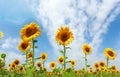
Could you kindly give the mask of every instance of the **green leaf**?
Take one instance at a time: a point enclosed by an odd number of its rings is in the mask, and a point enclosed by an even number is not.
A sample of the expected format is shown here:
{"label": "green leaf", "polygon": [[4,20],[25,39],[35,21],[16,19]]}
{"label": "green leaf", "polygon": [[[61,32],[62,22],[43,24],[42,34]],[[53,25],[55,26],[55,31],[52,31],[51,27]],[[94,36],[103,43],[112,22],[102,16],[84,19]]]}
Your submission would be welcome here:
{"label": "green leaf", "polygon": [[36,40],[34,40],[34,42],[39,42]]}
{"label": "green leaf", "polygon": [[90,65],[87,65],[87,67],[90,67]]}
{"label": "green leaf", "polygon": [[72,49],[70,47],[66,47],[66,49]]}
{"label": "green leaf", "polygon": [[38,46],[35,46],[35,48],[38,48]]}
{"label": "green leaf", "polygon": [[1,55],[1,58],[5,58],[6,56],[5,52],[4,54],[3,52]]}
{"label": "green leaf", "polygon": [[65,52],[63,50],[59,50],[61,51],[59,52],[63,54]]}

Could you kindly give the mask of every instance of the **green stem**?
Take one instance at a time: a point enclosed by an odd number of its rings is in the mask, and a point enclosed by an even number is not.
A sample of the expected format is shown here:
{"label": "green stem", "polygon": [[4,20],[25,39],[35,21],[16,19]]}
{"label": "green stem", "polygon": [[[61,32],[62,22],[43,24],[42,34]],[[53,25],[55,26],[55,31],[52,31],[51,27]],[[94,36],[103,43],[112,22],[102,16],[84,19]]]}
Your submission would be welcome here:
{"label": "green stem", "polygon": [[107,68],[108,70],[109,59],[107,57]]}
{"label": "green stem", "polygon": [[26,65],[27,63],[27,57],[28,51],[26,51]]}
{"label": "green stem", "polygon": [[86,71],[88,71],[87,64],[87,55],[85,53],[85,61]]}
{"label": "green stem", "polygon": [[63,46],[64,48],[64,55],[63,53],[64,59],[64,71],[66,68],[66,50],[65,46]]}
{"label": "green stem", "polygon": [[35,44],[34,39],[32,41],[33,46],[32,44],[33,48],[33,58],[32,56],[33,65],[34,67],[34,50],[35,46],[34,48]]}
{"label": "green stem", "polygon": [[43,70],[44,68],[45,60],[44,62],[43,60]]}

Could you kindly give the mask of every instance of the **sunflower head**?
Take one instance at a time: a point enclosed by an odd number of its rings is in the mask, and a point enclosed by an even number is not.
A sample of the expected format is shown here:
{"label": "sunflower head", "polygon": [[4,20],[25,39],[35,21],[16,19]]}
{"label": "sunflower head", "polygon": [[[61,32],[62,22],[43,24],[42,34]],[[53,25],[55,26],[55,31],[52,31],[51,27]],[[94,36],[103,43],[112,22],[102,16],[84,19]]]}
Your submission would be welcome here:
{"label": "sunflower head", "polygon": [[18,65],[20,64],[20,61],[17,59],[13,61],[13,64],[17,66]]}
{"label": "sunflower head", "polygon": [[70,63],[70,64],[72,67],[76,65],[76,61],[75,60],[71,60]]}
{"label": "sunflower head", "polygon": [[99,68],[99,64],[97,63],[95,63],[94,66],[96,69]]}
{"label": "sunflower head", "polygon": [[52,61],[50,64],[50,68],[53,69],[55,69],[57,65],[56,62]]}
{"label": "sunflower head", "polygon": [[58,62],[61,64],[64,64],[64,57],[63,56],[59,56],[58,58]]}
{"label": "sunflower head", "polygon": [[27,54],[27,58],[32,58],[33,57],[33,53],[32,52],[28,52]]}
{"label": "sunflower head", "polygon": [[91,53],[92,51],[91,46],[87,44],[84,44],[82,47],[83,52],[87,55]]}
{"label": "sunflower head", "polygon": [[116,66],[114,64],[112,67],[111,65],[111,70],[117,70]]}
{"label": "sunflower head", "polygon": [[21,29],[20,35],[21,34],[22,35],[22,39],[25,40],[29,40],[33,39],[37,37],[41,34],[41,30],[39,28],[38,24],[34,23],[36,22],[32,22],[28,25],[25,25],[25,27]]}
{"label": "sunflower head", "polygon": [[109,59],[112,60],[114,60],[116,56],[116,52],[114,51],[110,48],[106,48],[104,51],[105,56]]}
{"label": "sunflower head", "polygon": [[56,41],[61,45],[65,46],[71,42],[72,41],[74,37],[73,38],[73,34],[69,29],[69,27],[63,26],[59,28],[56,34]]}
{"label": "sunflower head", "polygon": [[0,38],[1,40],[4,34],[3,32],[0,32]]}
{"label": "sunflower head", "polygon": [[19,43],[18,47],[21,52],[24,52],[30,49],[31,45],[30,41],[23,41],[23,40]]}
{"label": "sunflower head", "polygon": [[19,71],[23,71],[24,70],[23,66],[20,66],[19,69]]}
{"label": "sunflower head", "polygon": [[39,62],[36,63],[37,67],[41,67],[41,63]]}
{"label": "sunflower head", "polygon": [[106,67],[105,66],[105,64],[102,60],[100,63],[99,61],[99,66],[102,68]]}
{"label": "sunflower head", "polygon": [[40,59],[43,61],[45,61],[47,59],[48,55],[44,52],[40,55]]}

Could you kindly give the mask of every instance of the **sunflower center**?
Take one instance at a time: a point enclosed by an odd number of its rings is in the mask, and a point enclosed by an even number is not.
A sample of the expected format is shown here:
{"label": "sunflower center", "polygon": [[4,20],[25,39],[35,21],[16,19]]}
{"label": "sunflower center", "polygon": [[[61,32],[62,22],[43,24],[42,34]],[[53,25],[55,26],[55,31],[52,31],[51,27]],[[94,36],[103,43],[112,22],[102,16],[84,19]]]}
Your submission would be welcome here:
{"label": "sunflower center", "polygon": [[32,53],[28,53],[30,54],[27,56],[32,57]]}
{"label": "sunflower center", "polygon": [[73,65],[76,63],[72,62],[70,63]]}
{"label": "sunflower center", "polygon": [[23,70],[23,67],[20,67],[20,70]]}
{"label": "sunflower center", "polygon": [[52,62],[51,66],[54,67],[55,66]]}
{"label": "sunflower center", "polygon": [[61,62],[63,62],[63,59],[61,58],[58,60]]}
{"label": "sunflower center", "polygon": [[39,63],[36,65],[39,67],[42,65]]}
{"label": "sunflower center", "polygon": [[42,55],[42,59],[45,59],[45,55]]}
{"label": "sunflower center", "polygon": [[90,52],[90,48],[86,47],[85,48],[86,52]]}
{"label": "sunflower center", "polygon": [[28,43],[23,43],[22,46],[23,49],[26,49],[28,45]]}
{"label": "sunflower center", "polygon": [[98,68],[99,67],[97,63],[96,65],[94,66]]}
{"label": "sunflower center", "polygon": [[108,53],[110,56],[114,56],[114,53],[112,51],[108,51]]}
{"label": "sunflower center", "polygon": [[19,61],[15,61],[15,64],[18,65],[19,63]]}
{"label": "sunflower center", "polygon": [[30,27],[26,29],[26,36],[28,37],[36,33],[37,29],[36,31],[36,28],[30,28]]}
{"label": "sunflower center", "polygon": [[62,32],[61,39],[63,42],[64,42],[68,40],[69,38],[69,34],[65,32],[63,34]]}
{"label": "sunflower center", "polygon": [[104,64],[104,63],[100,63],[100,64],[103,68]]}

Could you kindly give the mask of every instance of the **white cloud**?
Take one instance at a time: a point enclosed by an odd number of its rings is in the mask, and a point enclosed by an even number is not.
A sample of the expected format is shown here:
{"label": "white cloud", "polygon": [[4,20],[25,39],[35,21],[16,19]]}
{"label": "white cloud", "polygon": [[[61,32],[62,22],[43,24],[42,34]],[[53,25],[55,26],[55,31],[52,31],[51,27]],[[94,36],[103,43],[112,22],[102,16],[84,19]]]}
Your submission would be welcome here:
{"label": "white cloud", "polygon": [[[42,26],[47,32],[49,40],[54,49],[56,54],[56,55],[60,55],[56,51],[58,51],[59,47],[55,39],[55,34],[57,30],[58,27],[62,25],[69,25],[74,34],[74,40],[70,45],[72,49],[68,54],[69,57],[78,61],[78,64],[82,64],[81,68],[83,65],[84,64],[82,59],[83,55],[81,48],[82,44],[85,43],[89,43],[93,48],[93,53],[95,54],[91,54],[89,58],[90,58],[90,62],[95,62],[92,60],[95,60],[96,61],[100,59],[97,57],[98,51],[103,39],[102,40],[102,35],[106,33],[108,29],[109,24],[113,21],[114,21],[115,17],[120,13],[120,10],[118,2],[120,2],[120,0],[114,0],[108,1],[110,0],[104,0],[100,2],[99,0],[75,0],[44,0],[42,1],[40,0],[39,4],[34,8],[36,16],[38,19],[42,24]],[[103,59],[104,61],[104,58]]]}
{"label": "white cloud", "polygon": [[18,44],[20,40],[19,38],[14,38],[8,37],[10,38],[5,38],[7,39],[3,40],[3,44],[1,45],[2,49],[18,49],[17,46],[18,48]]}

